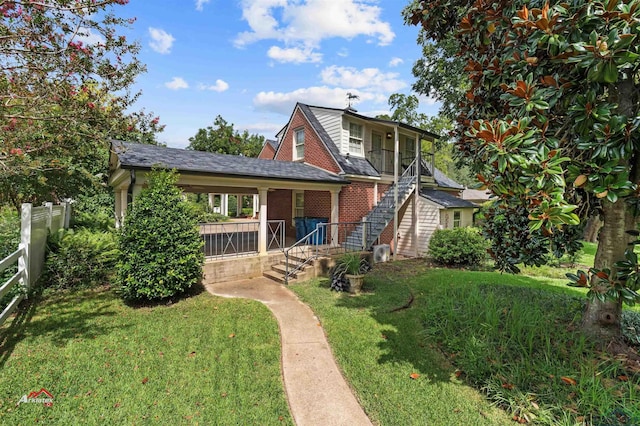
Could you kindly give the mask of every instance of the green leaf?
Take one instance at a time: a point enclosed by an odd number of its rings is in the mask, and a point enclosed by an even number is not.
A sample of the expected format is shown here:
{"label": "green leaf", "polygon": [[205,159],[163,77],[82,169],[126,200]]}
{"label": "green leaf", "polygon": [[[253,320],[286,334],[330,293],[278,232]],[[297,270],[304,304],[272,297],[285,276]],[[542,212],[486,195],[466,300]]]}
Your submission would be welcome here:
{"label": "green leaf", "polygon": [[605,63],[604,68],[603,77],[604,75],[604,82],[609,83],[613,83],[617,82],[618,78],[618,70],[616,65],[613,61],[609,61]]}

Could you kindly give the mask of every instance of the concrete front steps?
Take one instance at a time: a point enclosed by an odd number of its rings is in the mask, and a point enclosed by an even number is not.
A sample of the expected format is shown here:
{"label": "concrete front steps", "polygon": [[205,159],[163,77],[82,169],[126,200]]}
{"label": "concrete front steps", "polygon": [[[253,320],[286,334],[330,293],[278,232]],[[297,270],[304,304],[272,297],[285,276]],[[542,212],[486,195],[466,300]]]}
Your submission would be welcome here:
{"label": "concrete front steps", "polygon": [[[300,267],[292,276],[289,280],[289,283],[308,280],[320,276],[327,276],[330,268],[335,264],[335,259],[330,255],[333,253],[327,252],[327,253],[312,260]],[[271,266],[270,270],[263,272],[263,276],[281,284],[285,284],[286,266],[286,259],[282,259],[280,262]],[[290,262],[289,269],[290,271],[299,267],[306,260],[303,258],[290,256]]]}

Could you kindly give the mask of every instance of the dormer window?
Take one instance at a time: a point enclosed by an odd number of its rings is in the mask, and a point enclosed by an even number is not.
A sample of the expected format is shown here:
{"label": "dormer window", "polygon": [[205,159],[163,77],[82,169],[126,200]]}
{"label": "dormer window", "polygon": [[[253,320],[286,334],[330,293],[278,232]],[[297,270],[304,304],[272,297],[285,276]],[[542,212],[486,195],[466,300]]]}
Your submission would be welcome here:
{"label": "dormer window", "polygon": [[353,123],[349,123],[349,152],[353,154],[362,155],[363,149],[363,126],[359,124]]}
{"label": "dormer window", "polygon": [[304,159],[304,147],[305,141],[304,128],[301,128],[294,131],[294,160],[299,160]]}

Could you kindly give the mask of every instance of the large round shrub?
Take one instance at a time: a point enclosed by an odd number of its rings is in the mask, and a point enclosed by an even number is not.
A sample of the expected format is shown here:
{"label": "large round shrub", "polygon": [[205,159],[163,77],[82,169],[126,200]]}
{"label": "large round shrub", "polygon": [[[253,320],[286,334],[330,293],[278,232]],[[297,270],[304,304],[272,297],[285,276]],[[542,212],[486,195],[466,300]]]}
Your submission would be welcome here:
{"label": "large round shrub", "polygon": [[440,229],[435,231],[429,242],[429,254],[434,261],[443,265],[460,266],[477,266],[486,256],[487,243],[485,239],[476,228],[461,227],[450,229]]}
{"label": "large round shrub", "polygon": [[196,217],[181,196],[180,190],[175,186],[179,176],[174,171],[154,170],[148,176],[148,185],[135,200],[127,212],[120,236],[121,259],[118,265],[118,280],[121,296],[126,300],[160,300],[182,293],[199,281],[202,275],[203,251]]}

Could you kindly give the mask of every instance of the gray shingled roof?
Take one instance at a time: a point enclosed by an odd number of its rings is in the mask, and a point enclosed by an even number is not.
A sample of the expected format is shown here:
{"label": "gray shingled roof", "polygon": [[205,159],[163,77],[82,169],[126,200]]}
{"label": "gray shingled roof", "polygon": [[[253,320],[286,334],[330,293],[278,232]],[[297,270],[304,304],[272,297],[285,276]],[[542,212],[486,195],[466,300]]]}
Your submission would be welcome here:
{"label": "gray shingled roof", "polygon": [[298,102],[298,105],[308,120],[311,125],[317,133],[327,149],[331,154],[345,174],[350,175],[368,176],[379,177],[380,175],[366,158],[351,156],[348,157],[341,155],[336,145],[313,113],[309,106]]}
{"label": "gray shingled roof", "polygon": [[180,149],[157,146],[116,141],[112,141],[112,146],[123,169],[139,169],[148,170],[157,165],[178,170],[178,172],[189,172],[203,174],[286,180],[338,183],[346,184],[350,182],[340,176],[306,164],[294,162],[253,158]]}
{"label": "gray shingled roof", "polygon": [[455,189],[464,190],[464,186],[458,183],[452,179],[448,177],[435,166],[433,167],[434,171],[432,175],[431,170],[432,167],[430,163],[424,160],[422,162],[422,170],[424,170],[429,174],[423,173],[424,175],[432,176],[439,187]]}
{"label": "gray shingled roof", "polygon": [[444,191],[435,190],[431,189],[424,189],[420,192],[421,196],[422,196],[446,208],[474,208],[479,206],[471,202],[454,196]]}

